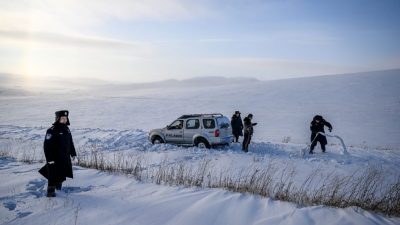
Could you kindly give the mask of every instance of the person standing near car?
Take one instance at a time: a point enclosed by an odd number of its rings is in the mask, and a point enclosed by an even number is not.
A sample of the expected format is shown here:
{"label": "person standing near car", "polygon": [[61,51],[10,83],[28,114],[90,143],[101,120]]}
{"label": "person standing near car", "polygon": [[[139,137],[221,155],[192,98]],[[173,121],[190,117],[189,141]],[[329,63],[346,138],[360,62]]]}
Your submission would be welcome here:
{"label": "person standing near car", "polygon": [[252,123],[253,114],[249,114],[248,116],[244,118],[244,138],[242,146],[242,150],[245,152],[248,152],[248,148],[254,131],[253,126],[257,125],[257,123]]}
{"label": "person standing near car", "polygon": [[314,149],[318,142],[319,142],[321,146],[322,152],[326,151],[325,145],[327,144],[327,141],[326,136],[318,132],[325,133],[324,128],[324,126],[327,126],[330,132],[332,131],[332,125],[328,122],[320,115],[315,115],[310,125],[311,135],[311,144],[309,153],[312,154]]}
{"label": "person standing near car", "polygon": [[71,133],[69,128],[70,122],[68,117],[70,113],[66,110],[62,110],[55,113],[55,121],[52,127],[48,129],[45,137],[44,144],[44,152],[46,160],[46,164],[39,172],[47,178],[48,180],[47,197],[56,197],[55,190],[61,190],[62,184],[66,179],[66,177],[73,178],[73,172],[72,168],[71,157],[76,158],[76,153]]}
{"label": "person standing near car", "polygon": [[234,138],[234,142],[239,142],[239,136],[243,136],[243,123],[241,118],[240,113],[239,111],[235,111],[235,115],[234,113],[231,120],[232,133],[235,139]]}

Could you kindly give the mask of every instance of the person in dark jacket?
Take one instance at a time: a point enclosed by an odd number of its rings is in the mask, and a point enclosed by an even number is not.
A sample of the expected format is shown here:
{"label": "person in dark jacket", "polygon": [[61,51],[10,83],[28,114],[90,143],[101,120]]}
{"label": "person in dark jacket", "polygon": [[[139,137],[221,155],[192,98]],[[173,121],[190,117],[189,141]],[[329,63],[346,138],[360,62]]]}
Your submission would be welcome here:
{"label": "person in dark jacket", "polygon": [[320,132],[325,133],[324,128],[324,126],[327,126],[330,132],[332,131],[332,125],[328,122],[321,116],[319,115],[315,115],[310,125],[311,135],[311,141],[310,154],[313,154],[313,151],[318,142],[320,143],[322,151],[325,152],[326,150],[325,145],[327,144],[327,140],[325,136],[321,134],[317,134]]}
{"label": "person in dark jacket", "polygon": [[47,197],[55,197],[55,190],[61,190],[62,182],[66,180],[66,176],[67,177],[73,178],[73,173],[72,168],[71,157],[76,158],[76,153],[71,133],[68,127],[70,124],[68,116],[69,112],[65,110],[55,112],[56,117],[55,121],[52,127],[47,130],[46,136],[44,142],[44,151],[47,165],[43,168],[47,168],[46,172],[40,171],[48,180]]}
{"label": "person in dark jacket", "polygon": [[243,127],[243,123],[241,118],[240,113],[239,111],[235,111],[235,113],[232,117],[231,121],[232,133],[235,139],[234,142],[239,142],[239,136],[243,136],[243,131],[242,133]]}
{"label": "person in dark jacket", "polygon": [[244,118],[244,138],[242,146],[242,150],[245,152],[248,152],[248,148],[254,131],[253,126],[257,125],[257,123],[252,123],[253,114],[249,114],[248,116]]}

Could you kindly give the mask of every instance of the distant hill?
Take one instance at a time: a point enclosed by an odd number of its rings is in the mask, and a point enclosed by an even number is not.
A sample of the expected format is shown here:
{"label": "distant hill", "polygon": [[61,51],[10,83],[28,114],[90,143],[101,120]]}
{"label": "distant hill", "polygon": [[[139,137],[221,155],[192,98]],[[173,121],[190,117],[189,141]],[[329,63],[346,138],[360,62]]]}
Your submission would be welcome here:
{"label": "distant hill", "polygon": [[35,94],[25,100],[9,100],[7,96],[18,90],[18,86],[14,86],[15,90],[0,88],[2,108],[0,112],[0,124],[26,125],[39,126],[45,123],[55,110],[67,108],[76,116],[73,120],[76,127],[94,127],[116,129],[140,129],[147,130],[167,125],[182,114],[193,113],[210,113],[219,112],[230,117],[235,110],[242,111],[242,119],[249,113],[254,114],[254,121],[259,122],[255,129],[254,140],[263,141],[281,141],[286,137],[290,137],[291,142],[302,143],[309,143],[309,123],[314,115],[320,114],[333,124],[333,132],[343,138],[347,144],[361,146],[377,146],[381,148],[400,148],[400,69],[360,73],[265,81],[243,78],[206,77],[179,81],[171,80],[142,84],[115,84],[101,83],[92,85],[84,82],[82,87],[71,83],[64,93],[56,92],[63,89],[53,89],[47,94]]}

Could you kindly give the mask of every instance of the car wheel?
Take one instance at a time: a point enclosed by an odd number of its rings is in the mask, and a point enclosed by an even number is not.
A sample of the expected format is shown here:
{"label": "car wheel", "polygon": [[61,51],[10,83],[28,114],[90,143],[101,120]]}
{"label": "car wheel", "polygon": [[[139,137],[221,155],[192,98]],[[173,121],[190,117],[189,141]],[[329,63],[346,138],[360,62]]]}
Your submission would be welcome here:
{"label": "car wheel", "polygon": [[208,140],[206,140],[203,138],[199,138],[198,140],[197,138],[196,145],[198,148],[210,148],[210,146],[207,141]]}
{"label": "car wheel", "polygon": [[153,139],[152,137],[152,144],[160,144],[164,143],[163,139],[161,137],[157,136],[156,135]]}

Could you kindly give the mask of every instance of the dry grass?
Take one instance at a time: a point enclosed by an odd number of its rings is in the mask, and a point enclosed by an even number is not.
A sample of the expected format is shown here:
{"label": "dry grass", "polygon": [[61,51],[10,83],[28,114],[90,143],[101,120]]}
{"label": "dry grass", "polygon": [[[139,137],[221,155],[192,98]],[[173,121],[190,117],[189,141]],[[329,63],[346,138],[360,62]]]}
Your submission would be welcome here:
{"label": "dry grass", "polygon": [[99,169],[105,171],[121,173],[132,175],[138,180],[157,184],[174,185],[179,185],[188,187],[221,188],[234,192],[254,194],[278,200],[293,202],[302,206],[321,205],[344,208],[355,206],[371,211],[384,213],[388,215],[400,216],[400,176],[391,183],[385,180],[385,174],[382,168],[370,166],[365,170],[361,170],[345,176],[333,172],[326,174],[317,169],[299,182],[295,168],[289,164],[283,166],[272,162],[262,168],[252,165],[238,173],[231,173],[228,169],[216,171],[210,159],[202,160],[194,164],[187,162],[170,162],[166,159],[154,166],[143,162],[143,155],[133,155],[127,156],[121,153],[115,153],[111,161],[106,161],[103,153],[93,150],[90,155],[81,158],[78,164],[84,167]]}
{"label": "dry grass", "polygon": [[[400,216],[400,176],[392,181],[388,181],[382,168],[374,166],[346,175],[337,174],[334,170],[330,173],[323,172],[318,168],[306,176],[299,178],[299,171],[289,163],[284,166],[273,161],[262,167],[255,161],[247,168],[237,171],[231,168],[217,169],[210,159],[206,159],[195,162],[171,162],[167,158],[156,164],[147,162],[144,154],[136,151],[130,153],[118,152],[112,153],[99,151],[96,146],[91,146],[87,149],[78,149],[79,158],[77,164],[83,167],[96,169],[113,173],[127,174],[140,181],[169,185],[177,185],[189,187],[220,188],[234,192],[255,194],[277,200],[293,202],[301,206],[322,205],[342,208],[355,206],[368,210],[396,216]],[[31,163],[43,160],[43,156],[36,158],[31,149],[29,154],[23,151],[18,158],[12,154],[10,146],[4,145],[0,150],[0,157],[14,157],[21,161]]]}

